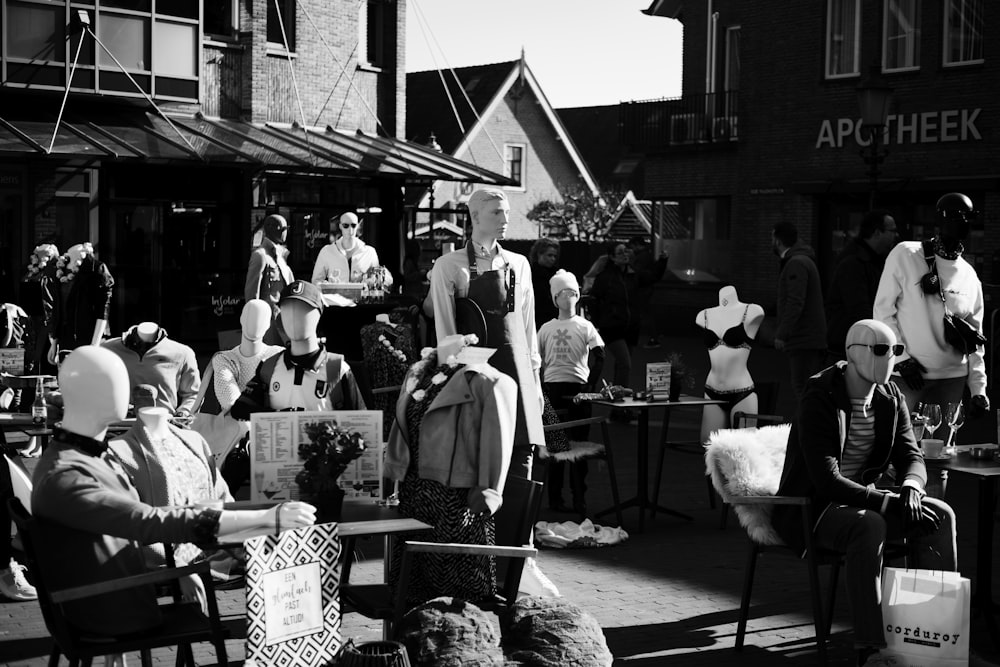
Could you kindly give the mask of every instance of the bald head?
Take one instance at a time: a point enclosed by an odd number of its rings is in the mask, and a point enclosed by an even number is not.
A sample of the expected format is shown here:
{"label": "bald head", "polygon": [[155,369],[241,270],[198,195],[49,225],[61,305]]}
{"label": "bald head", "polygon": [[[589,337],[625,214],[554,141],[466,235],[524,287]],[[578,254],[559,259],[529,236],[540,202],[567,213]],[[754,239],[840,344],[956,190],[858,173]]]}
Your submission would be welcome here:
{"label": "bald head", "polygon": [[[888,382],[895,364],[895,355],[891,349],[898,342],[894,333],[885,323],[872,319],[866,319],[855,323],[847,332],[846,341],[846,356],[850,371],[868,383],[881,385]],[[876,355],[876,349],[884,352]]]}
{"label": "bald head", "polygon": [[872,319],[867,319],[856,322],[849,330],[846,337],[846,344],[849,346],[853,344],[869,345],[882,344],[894,345],[897,341],[894,333],[885,323]]}
{"label": "bald head", "polygon": [[339,220],[341,224],[352,224],[356,225],[359,223],[359,219],[357,215],[353,212],[346,212],[340,216]]}

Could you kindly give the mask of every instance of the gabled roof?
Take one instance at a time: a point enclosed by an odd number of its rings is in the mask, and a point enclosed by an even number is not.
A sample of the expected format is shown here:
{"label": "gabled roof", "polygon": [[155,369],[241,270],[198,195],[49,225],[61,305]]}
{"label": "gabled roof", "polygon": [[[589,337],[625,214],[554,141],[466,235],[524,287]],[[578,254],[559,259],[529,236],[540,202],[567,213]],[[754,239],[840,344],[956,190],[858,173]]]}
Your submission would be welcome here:
{"label": "gabled roof", "polygon": [[[461,155],[481,131],[487,131],[484,122],[515,86],[527,86],[535,96],[558,138],[562,142],[581,177],[593,194],[599,195],[600,191],[590,170],[577,149],[571,137],[542,90],[522,54],[521,60],[488,65],[464,67],[452,70],[409,73],[407,77],[407,124],[406,135],[411,142],[426,145],[432,132],[444,152],[456,156]],[[442,83],[442,77],[447,86],[448,96]],[[462,124],[455,117],[455,109]],[[470,101],[475,113],[470,108]]]}
{"label": "gabled roof", "polygon": [[[637,200],[632,191],[628,191],[625,195],[612,216],[608,228],[608,238],[619,240],[625,240],[638,236],[648,236],[652,233],[653,205],[650,200]],[[668,239],[687,238],[688,234],[686,229],[681,225],[677,206],[663,201],[662,212],[665,230],[657,230],[656,236],[661,236],[660,231],[664,231],[663,237]]]}

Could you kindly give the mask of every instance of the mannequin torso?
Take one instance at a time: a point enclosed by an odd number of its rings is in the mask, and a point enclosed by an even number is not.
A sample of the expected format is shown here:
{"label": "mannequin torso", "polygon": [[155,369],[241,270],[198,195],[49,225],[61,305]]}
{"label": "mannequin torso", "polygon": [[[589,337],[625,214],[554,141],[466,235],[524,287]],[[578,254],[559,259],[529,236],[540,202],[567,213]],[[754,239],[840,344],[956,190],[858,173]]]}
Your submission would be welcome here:
{"label": "mannequin torso", "polygon": [[169,423],[170,413],[166,408],[158,407],[148,407],[144,408],[140,408],[137,413],[138,418],[142,423],[150,438],[161,439],[165,438],[171,435],[169,428]]}

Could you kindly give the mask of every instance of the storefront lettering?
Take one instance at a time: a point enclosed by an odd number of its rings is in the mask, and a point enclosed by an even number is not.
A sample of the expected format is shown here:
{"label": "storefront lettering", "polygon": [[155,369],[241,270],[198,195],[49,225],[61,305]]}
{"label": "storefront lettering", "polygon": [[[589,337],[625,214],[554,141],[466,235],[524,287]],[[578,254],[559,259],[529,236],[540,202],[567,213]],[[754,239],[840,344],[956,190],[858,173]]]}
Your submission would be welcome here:
{"label": "storefront lettering", "polygon": [[328,232],[320,230],[305,230],[305,241],[307,247],[312,248],[324,245],[328,242],[329,236]]}
{"label": "storefront lettering", "polygon": [[20,187],[21,183],[21,174],[14,172],[0,172],[0,187]]}
{"label": "storefront lettering", "polygon": [[[879,142],[884,145],[942,143],[973,140],[978,141],[982,140],[982,136],[976,124],[981,112],[981,108],[973,109],[957,109],[906,114],[889,114]],[[870,141],[863,136],[861,119],[847,118],[838,118],[834,120],[826,119],[822,121],[814,148],[843,148],[846,139],[852,138],[857,145],[863,147],[869,145]]]}
{"label": "storefront lettering", "polygon": [[213,312],[216,316],[222,316],[225,314],[231,314],[235,313],[236,309],[243,301],[241,297],[227,296],[212,296],[211,301]]}

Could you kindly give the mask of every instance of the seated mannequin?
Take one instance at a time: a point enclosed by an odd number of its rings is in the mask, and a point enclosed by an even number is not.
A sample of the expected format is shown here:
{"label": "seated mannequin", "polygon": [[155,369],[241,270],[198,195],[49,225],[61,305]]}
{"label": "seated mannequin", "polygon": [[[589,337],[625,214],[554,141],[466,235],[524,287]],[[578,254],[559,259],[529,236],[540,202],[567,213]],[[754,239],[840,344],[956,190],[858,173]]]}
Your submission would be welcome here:
{"label": "seated mannequin", "polygon": [[[130,475],[142,502],[156,507],[173,506],[190,506],[203,501],[231,502],[233,499],[225,482],[218,473],[214,459],[204,439],[192,430],[178,428],[169,422],[170,414],[165,408],[155,406],[155,388],[143,385],[139,388],[147,391],[133,391],[133,399],[137,412],[137,422],[129,431],[108,443],[109,448],[114,451],[123,467]],[[175,545],[175,560],[179,566],[196,560],[203,550],[190,543]],[[163,548],[158,544],[146,548],[146,561],[152,565],[161,565],[165,563]]]}
{"label": "seated mannequin", "polygon": [[[441,340],[436,351],[410,368],[396,406],[396,417],[386,452],[385,476],[400,483],[399,513],[434,525],[428,541],[493,544],[493,517],[500,505],[513,450],[517,387],[511,378],[485,363],[463,365],[453,358],[465,345],[466,336],[454,335]],[[412,567],[408,603],[417,604],[445,594],[473,601],[494,595],[496,587],[495,561],[491,558],[419,554]],[[395,581],[399,572],[392,570],[389,581]],[[396,551],[393,563],[398,567],[400,553]]]}
{"label": "seated mannequin", "polygon": [[281,322],[290,342],[282,354],[276,354],[261,362],[242,394],[230,411],[235,419],[249,420],[251,413],[287,410],[362,410],[366,408],[349,365],[341,355],[327,351],[318,339],[317,328],[324,306],[319,288],[305,281],[295,281],[283,291],[279,305]]}
{"label": "seated mannequin", "polygon": [[[127,370],[120,358],[110,351],[96,346],[83,346],[73,351],[63,363],[58,377],[66,405],[61,428],[57,428],[34,473],[32,510],[38,526],[39,555],[52,588],[65,588],[142,573],[147,570],[139,544],[191,542],[207,547],[242,530],[260,531],[261,535],[313,525],[316,508],[301,502],[284,503],[266,510],[227,511],[174,507],[153,507],[140,501],[137,490],[114,456],[108,454],[105,440],[108,424],[125,418],[130,392]],[[65,605],[66,613],[79,630],[97,635],[115,636],[144,631],[162,622],[152,588],[133,588]],[[185,598],[205,602],[199,579],[186,579],[182,585]]]}
{"label": "seated mannequin", "polygon": [[282,352],[283,346],[264,344],[264,337],[271,324],[271,310],[268,303],[260,299],[252,299],[244,305],[241,315],[242,338],[238,346],[215,354],[212,359],[212,381],[201,389],[204,396],[191,428],[204,436],[215,457],[217,464],[221,465],[235,444],[250,432],[247,422],[234,419],[230,414],[230,410],[253,376],[260,362]]}
{"label": "seated mannequin", "polygon": [[759,305],[740,302],[735,287],[727,285],[719,291],[719,305],[700,311],[696,317],[696,324],[702,328],[711,363],[710,371],[705,383],[705,398],[726,401],[722,406],[705,406],[701,429],[701,437],[704,442],[712,431],[729,427],[735,412],[755,413],[759,409],[753,382],[747,367],[752,341],[756,336],[764,317],[764,310]]}
{"label": "seated mannequin", "polygon": [[167,332],[155,322],[143,322],[132,327],[123,336],[106,341],[102,346],[118,355],[125,364],[131,387],[146,384],[156,387],[158,392],[157,405],[166,408],[175,418],[184,419],[190,418],[200,386],[200,377],[196,357],[192,348],[169,338]]}
{"label": "seated mannequin", "polygon": [[[361,227],[357,214],[351,212],[347,212],[340,216],[338,225],[340,237],[321,249],[314,266],[311,280],[314,284],[323,281],[338,283],[360,282],[368,270],[380,265],[377,251],[359,238]],[[391,274],[387,273],[387,286],[391,286],[392,282]]]}

